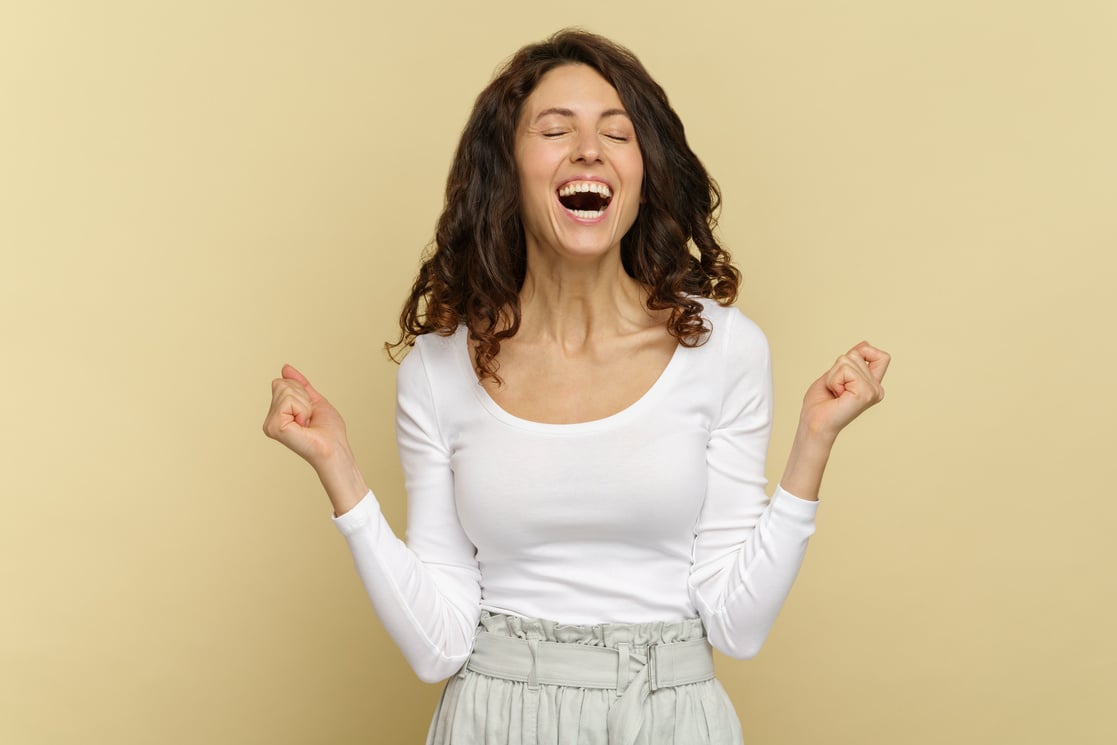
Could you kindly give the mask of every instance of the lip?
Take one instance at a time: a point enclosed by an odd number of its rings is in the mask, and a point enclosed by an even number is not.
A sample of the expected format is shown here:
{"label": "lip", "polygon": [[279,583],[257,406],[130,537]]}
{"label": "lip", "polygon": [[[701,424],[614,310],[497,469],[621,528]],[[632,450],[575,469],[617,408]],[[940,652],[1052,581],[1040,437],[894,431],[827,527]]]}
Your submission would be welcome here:
{"label": "lip", "polygon": [[578,182],[593,182],[607,185],[615,200],[616,190],[613,184],[605,178],[593,175],[580,175],[568,178],[559,183],[553,191],[555,200],[563,214],[571,220],[582,225],[594,225],[605,220],[612,206],[612,199],[598,217],[588,219],[580,217],[564,206],[558,196],[558,192],[568,184]]}
{"label": "lip", "polygon": [[564,180],[558,184],[555,190],[556,192],[568,184],[576,182],[591,182],[602,183],[609,187],[611,191],[615,191],[612,183],[606,179],[598,176],[588,175],[584,175],[582,176],[575,176]]}

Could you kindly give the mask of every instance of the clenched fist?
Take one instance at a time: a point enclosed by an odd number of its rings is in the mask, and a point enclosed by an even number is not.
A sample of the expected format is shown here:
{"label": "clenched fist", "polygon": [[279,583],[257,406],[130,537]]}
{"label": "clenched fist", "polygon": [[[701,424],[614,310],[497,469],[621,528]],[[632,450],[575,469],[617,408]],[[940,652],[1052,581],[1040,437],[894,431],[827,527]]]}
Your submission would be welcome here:
{"label": "clenched fist", "polygon": [[368,491],[349,446],[344,420],[338,412],[309,382],[296,368],[286,364],[281,370],[281,377],[272,381],[272,402],[262,428],[266,435],[280,442],[306,460],[315,469],[335,509],[335,514],[340,515],[352,508]]}
{"label": "clenched fist", "polygon": [[883,399],[884,393],[882,381],[891,358],[887,353],[862,341],[836,360],[833,366],[809,387],[804,397],[799,424],[781,483],[785,490],[803,499],[817,500],[824,470],[839,432],[863,412]]}
{"label": "clenched fist", "polygon": [[867,409],[884,399],[884,391],[882,381],[891,357],[885,352],[872,346],[867,342],[861,342],[836,360],[833,366],[810,386],[804,397],[800,423],[811,432],[833,438],[848,424]]}
{"label": "clenched fist", "polygon": [[291,365],[285,365],[281,372],[282,377],[272,381],[272,397],[271,406],[263,426],[264,433],[285,445],[317,468],[339,452],[349,450],[345,425],[339,413],[322,395],[317,392],[305,377]]}

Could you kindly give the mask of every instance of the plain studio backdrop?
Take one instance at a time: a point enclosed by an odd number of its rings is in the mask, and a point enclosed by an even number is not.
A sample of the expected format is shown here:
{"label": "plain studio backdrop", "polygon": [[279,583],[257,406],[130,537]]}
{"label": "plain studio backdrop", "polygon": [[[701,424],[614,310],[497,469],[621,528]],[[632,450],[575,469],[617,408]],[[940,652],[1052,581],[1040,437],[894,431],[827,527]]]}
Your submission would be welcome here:
{"label": "plain studio backdrop", "polygon": [[631,46],[666,89],[725,196],[720,234],[745,275],[740,307],[766,330],[774,352],[777,402],[768,478],[779,478],[805,386],[862,337],[894,353],[887,398],[842,436],[825,483],[818,531],[795,589],[762,653],[752,661],[717,660],[751,745],[902,743],[1110,743],[1117,740],[1117,586],[1114,579],[1114,285],[1117,245],[1117,6],[1112,2],[894,2],[887,0],[605,4],[288,2],[112,2],[7,3],[0,11],[0,302],[4,423],[0,437],[0,743],[420,743],[441,688],[418,683],[374,617],[311,469],[260,432],[272,379],[285,361],[297,364],[344,412],[363,467],[398,532],[407,519],[393,434],[394,368],[382,351],[441,207],[445,172],[474,97],[516,47],[577,24]]}

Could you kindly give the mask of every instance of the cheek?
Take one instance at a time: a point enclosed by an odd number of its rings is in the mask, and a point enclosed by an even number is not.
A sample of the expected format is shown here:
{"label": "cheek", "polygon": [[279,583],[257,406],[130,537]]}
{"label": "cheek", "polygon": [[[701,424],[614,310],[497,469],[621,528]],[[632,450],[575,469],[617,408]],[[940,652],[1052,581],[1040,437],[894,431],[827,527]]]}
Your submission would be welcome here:
{"label": "cheek", "polygon": [[634,159],[633,170],[633,176],[638,182],[642,184],[644,176],[644,169],[642,156],[638,153]]}
{"label": "cheek", "polygon": [[643,189],[644,185],[644,172],[641,161],[637,160],[626,174],[628,183],[633,184],[635,188],[631,190],[634,199],[639,203],[643,203],[644,199]]}
{"label": "cheek", "polygon": [[548,168],[553,166],[554,156],[544,142],[533,141],[523,144],[517,153],[516,159],[517,163],[523,173],[533,173],[537,174]]}
{"label": "cheek", "polygon": [[645,174],[642,155],[638,152],[634,153],[626,153],[626,157],[623,160],[615,162],[618,169],[621,173],[623,179],[627,185],[636,187],[636,191],[640,192],[640,202],[642,198],[643,185]]}

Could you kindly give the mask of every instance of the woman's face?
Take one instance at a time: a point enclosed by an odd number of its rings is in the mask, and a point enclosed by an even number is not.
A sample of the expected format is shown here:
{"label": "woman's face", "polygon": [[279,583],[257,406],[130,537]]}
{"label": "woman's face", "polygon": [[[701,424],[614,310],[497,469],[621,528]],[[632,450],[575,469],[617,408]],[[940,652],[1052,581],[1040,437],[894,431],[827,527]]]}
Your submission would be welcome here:
{"label": "woman's face", "polygon": [[541,251],[550,251],[568,259],[599,257],[610,251],[619,251],[620,241],[636,219],[640,202],[643,173],[642,158],[633,126],[615,89],[593,69],[580,63],[560,66],[546,73],[523,105],[517,129],[515,151],[521,198],[521,216],[525,229],[529,257]]}

